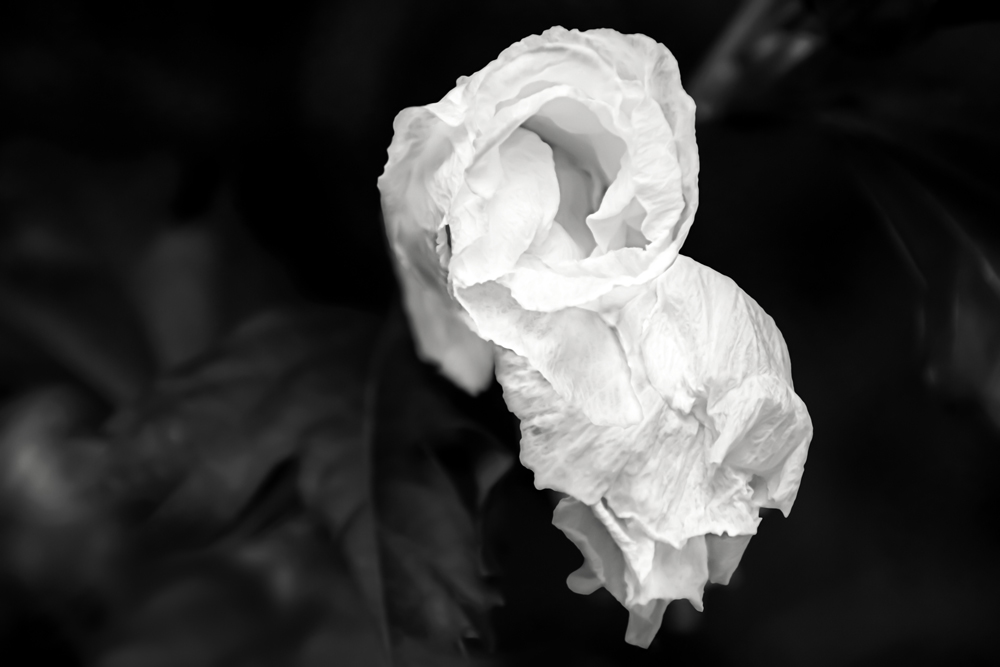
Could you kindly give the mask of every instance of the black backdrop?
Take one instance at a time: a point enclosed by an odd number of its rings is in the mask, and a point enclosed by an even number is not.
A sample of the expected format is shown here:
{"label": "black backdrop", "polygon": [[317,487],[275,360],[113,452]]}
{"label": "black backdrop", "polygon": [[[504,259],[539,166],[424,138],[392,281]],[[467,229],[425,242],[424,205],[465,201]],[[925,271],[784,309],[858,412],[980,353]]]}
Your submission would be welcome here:
{"label": "black backdrop", "polygon": [[[682,603],[672,604],[658,639],[647,652],[624,644],[625,612],[606,593],[576,597],[563,582],[580,561],[576,549],[550,524],[552,497],[533,488],[530,473],[516,466],[497,486],[485,513],[485,539],[505,602],[492,616],[499,653],[513,664],[831,664],[986,664],[997,626],[996,517],[997,426],[988,415],[1000,399],[999,380],[982,379],[996,364],[997,303],[967,296],[959,279],[935,291],[935,274],[904,250],[914,234],[934,240],[934,231],[908,231],[892,220],[892,202],[913,202],[913,196],[880,195],[876,157],[843,118],[874,117],[897,165],[912,153],[918,181],[955,202],[952,215],[987,262],[994,258],[997,119],[1000,26],[970,11],[944,11],[933,2],[882,2],[884,17],[841,11],[849,3],[811,2],[812,29],[825,37],[823,53],[791,73],[741,91],[730,113],[698,123],[701,207],[683,252],[733,278],[775,318],[790,347],[797,390],[808,406],[816,428],[804,482],[791,517],[767,514],[730,587],[709,588],[702,615]],[[555,25],[646,33],[675,53],[687,86],[741,3],[730,0],[680,2],[375,0],[261,4],[217,2],[78,3],[43,0],[0,8],[0,149],[3,165],[0,219],[8,250],[25,230],[45,230],[52,215],[72,218],[81,201],[113,200],[140,191],[159,202],[157,229],[196,229],[221,215],[237,231],[224,242],[254,248],[255,265],[234,249],[222,270],[238,277],[218,332],[272,296],[247,284],[266,269],[302,299],[383,313],[397,293],[381,230],[377,181],[398,109],[433,102],[516,40]],[[0,599],[0,656],[30,656],[18,664],[73,664],[73,650],[59,632],[58,613],[34,605],[35,592]],[[80,382],[79,373],[32,338],[5,295],[0,382],[7,401],[44,381]],[[495,387],[476,400],[454,399],[514,449],[517,434]],[[25,181],[40,202],[37,220],[18,206]],[[967,303],[987,303],[972,320],[954,319]],[[17,271],[4,277],[4,295],[17,289]],[[65,251],[86,245],[71,229]],[[979,184],[983,203],[960,188]],[[114,239],[143,233],[111,228]],[[105,396],[95,413],[112,410]]]}

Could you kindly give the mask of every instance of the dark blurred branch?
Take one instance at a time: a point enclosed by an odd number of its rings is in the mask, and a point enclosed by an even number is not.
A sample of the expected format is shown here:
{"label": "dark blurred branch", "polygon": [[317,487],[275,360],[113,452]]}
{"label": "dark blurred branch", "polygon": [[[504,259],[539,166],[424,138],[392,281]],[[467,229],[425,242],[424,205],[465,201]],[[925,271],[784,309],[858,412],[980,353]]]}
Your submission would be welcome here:
{"label": "dark blurred branch", "polygon": [[822,45],[822,38],[815,30],[815,26],[797,0],[745,0],[696,72],[688,89],[696,102],[699,121],[708,121],[724,116],[732,104],[746,104],[748,97],[761,97],[786,74],[806,59]]}

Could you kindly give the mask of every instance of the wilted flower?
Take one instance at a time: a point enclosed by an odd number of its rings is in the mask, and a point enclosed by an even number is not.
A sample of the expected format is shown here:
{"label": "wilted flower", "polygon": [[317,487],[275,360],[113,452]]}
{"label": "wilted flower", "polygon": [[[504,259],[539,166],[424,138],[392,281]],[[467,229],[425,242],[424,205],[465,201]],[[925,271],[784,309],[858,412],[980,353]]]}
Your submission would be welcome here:
{"label": "wilted flower", "polygon": [[594,425],[521,357],[504,350],[497,355],[497,372],[508,406],[521,420],[521,461],[535,472],[536,485],[569,494],[557,508],[554,521],[583,551],[587,562],[568,580],[572,590],[588,593],[603,585],[631,611],[627,641],[645,646],[653,639],[668,601],[685,597],[700,610],[705,582],[727,583],[759,521],[759,507],[777,507],[787,514],[795,499],[811,435],[811,423],[803,403],[793,391],[787,349],[772,319],[728,278],[681,255],[669,269],[619,311],[616,327],[631,371],[630,382],[643,408],[640,422],[625,427]]}
{"label": "wilted flower", "polygon": [[[513,45],[479,73],[459,79],[457,87],[438,103],[403,110],[396,118],[388,162],[379,181],[389,240],[396,256],[407,305],[422,353],[440,363],[446,375],[472,391],[489,382],[490,350],[469,336],[465,322],[482,337],[526,357],[561,391],[577,396],[587,413],[600,423],[629,424],[641,416],[616,341],[599,315],[586,307],[619,286],[643,285],[670,266],[690,226],[697,204],[697,152],[694,134],[694,104],[682,89],[675,60],[665,48],[643,35],[623,35],[607,30],[580,32],[555,28]],[[570,365],[559,359],[563,329],[589,342],[574,352],[587,356]]]}
{"label": "wilted flower", "polygon": [[729,279],[678,254],[696,211],[698,158],[694,130],[694,104],[682,89],[676,62],[666,48],[646,37],[605,30],[578,32],[555,28],[512,45],[482,71],[465,78],[441,102],[400,112],[380,184],[387,231],[419,351],[461,387],[475,392],[487,384],[494,360],[508,406],[522,421],[522,462],[536,473],[536,485],[569,494],[556,510],[555,523],[584,551],[586,563],[568,582],[575,591],[590,592],[603,585],[631,611],[627,641],[647,646],[670,599],[687,598],[699,609],[706,581],[727,582],[759,520],[759,507],[792,507],[812,430],[805,406],[793,391],[786,345],[772,320]]}

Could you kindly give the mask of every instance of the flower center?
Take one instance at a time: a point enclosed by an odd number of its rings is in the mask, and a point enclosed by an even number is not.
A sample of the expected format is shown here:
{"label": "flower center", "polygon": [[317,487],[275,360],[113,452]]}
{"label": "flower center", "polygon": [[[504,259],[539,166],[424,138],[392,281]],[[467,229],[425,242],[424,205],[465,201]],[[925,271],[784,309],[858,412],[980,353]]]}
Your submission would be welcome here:
{"label": "flower center", "polygon": [[[598,210],[606,192],[619,174],[627,147],[622,139],[606,129],[593,111],[579,101],[569,98],[557,98],[546,103],[520,127],[535,133],[551,148],[560,192],[559,206],[552,229],[546,238],[538,239],[534,251],[544,259],[581,259],[591,256],[600,244],[605,251],[625,246],[644,247],[648,242],[638,230],[619,221],[625,233],[620,233],[621,241],[612,245],[599,243],[586,219]],[[635,211],[633,216],[641,220],[643,211]]]}
{"label": "flower center", "polygon": [[579,249],[584,257],[589,256],[597,244],[592,233],[586,224],[586,217],[596,211],[607,186],[602,186],[599,176],[579,163],[572,153],[557,144],[549,144],[552,149],[554,165],[559,186],[560,196],[559,207],[555,217],[555,223],[562,226]]}

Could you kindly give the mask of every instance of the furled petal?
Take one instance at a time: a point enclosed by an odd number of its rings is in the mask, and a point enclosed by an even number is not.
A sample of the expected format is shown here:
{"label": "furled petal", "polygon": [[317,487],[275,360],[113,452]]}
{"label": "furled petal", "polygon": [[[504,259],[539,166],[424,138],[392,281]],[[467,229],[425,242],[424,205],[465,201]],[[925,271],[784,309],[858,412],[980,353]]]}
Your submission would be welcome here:
{"label": "furled petal", "polygon": [[562,398],[528,360],[504,349],[496,355],[496,371],[509,409],[519,417],[521,426],[521,463],[534,471],[536,487],[558,490],[593,506],[604,498],[617,516],[638,521],[650,536],[679,548],[691,537],[708,533],[746,534],[755,532],[758,521],[750,473],[710,465],[706,457],[712,441],[712,432],[694,416],[671,410],[648,384],[640,389],[644,414],[641,423],[625,427],[597,425]]}
{"label": "furled petal", "polygon": [[[498,182],[488,184],[476,183],[480,188],[489,190],[489,196],[469,200],[469,206],[478,205],[478,209],[460,217],[453,211],[454,252],[449,269],[455,281],[466,286],[494,280],[513,269],[518,259],[532,243],[537,233],[551,226],[560,205],[560,192],[551,149],[535,133],[518,128],[499,147],[496,153],[497,169],[495,174],[484,175],[481,179],[492,179]],[[468,243],[463,237],[468,231],[465,226],[482,226]]]}
{"label": "furled petal", "polygon": [[545,384],[552,398],[567,406],[572,405],[587,423],[611,425],[637,423],[642,417],[642,410],[632,390],[629,368],[619,342],[613,330],[594,312],[578,308],[569,308],[551,313],[541,313],[524,310],[510,296],[506,288],[494,282],[456,290],[456,297],[469,314],[479,335],[528,359]]}
{"label": "furled petal", "polygon": [[705,582],[728,582],[759,522],[760,506],[778,507],[787,514],[795,500],[811,436],[809,415],[793,388],[787,348],[773,321],[729,279],[679,254],[698,207],[694,101],[683,91],[676,61],[665,47],[646,37],[605,30],[578,32],[557,27],[515,44],[436,103],[399,114],[385,172],[380,179],[387,231],[420,351],[460,385],[473,391],[483,385],[490,362],[476,336],[496,345],[496,374],[509,407],[521,420],[521,461],[535,472],[535,484],[570,494],[556,509],[554,521],[584,553],[585,564],[567,580],[573,590],[587,594],[604,585],[629,611],[628,642],[648,647],[671,600],[685,597],[699,610]]}
{"label": "furled petal", "polygon": [[492,347],[473,333],[465,323],[461,311],[447,293],[446,281],[439,257],[438,230],[446,202],[450,197],[448,184],[440,182],[438,187],[427,187],[441,171],[441,166],[454,158],[452,128],[424,109],[406,109],[398,115],[394,124],[395,135],[389,150],[389,160],[379,181],[387,236],[402,291],[405,308],[413,330],[417,351],[423,359],[437,364],[445,376],[467,391],[475,393],[485,388],[491,380],[492,362]]}
{"label": "furled petal", "polygon": [[778,507],[787,515],[792,505],[813,428],[804,404],[793,390],[789,357],[785,342],[771,318],[730,279],[686,257],[679,257],[672,267],[655,282],[657,300],[641,336],[641,353],[650,383],[673,409],[696,416],[714,436],[709,448],[707,463],[758,477],[767,483],[767,506]]}
{"label": "furled petal", "polygon": [[[604,195],[599,209],[586,219],[596,241],[597,251],[579,261],[549,263],[529,254],[522,256],[515,270],[501,279],[519,303],[530,310],[549,311],[568,306],[576,306],[600,297],[616,287],[644,284],[661,273],[673,262],[685,240],[697,207],[697,154],[693,139],[693,112],[682,119],[692,127],[676,130],[690,139],[680,148],[659,106],[649,97],[635,105],[627,121],[615,115],[610,116],[616,123],[615,132],[625,142],[626,152],[621,158],[621,167]],[[623,242],[628,226],[641,229],[644,243],[629,247]],[[681,154],[694,150],[694,155],[683,155],[694,175],[682,174]],[[587,108],[596,108],[591,101],[584,101]],[[612,243],[619,232],[621,242]]]}
{"label": "furled petal", "polygon": [[614,543],[622,559],[620,593],[633,618],[629,641],[648,642],[655,633],[666,600],[685,597],[699,609],[705,581],[727,583],[758,524],[760,506],[790,507],[798,487],[811,434],[811,423],[804,405],[792,389],[787,349],[773,321],[731,280],[687,258],[681,256],[670,269],[638,294],[622,293],[629,300],[621,307],[615,298],[595,304],[601,317],[616,328],[630,369],[630,380],[642,406],[642,422],[623,427],[597,425],[561,397],[528,360],[508,350],[497,351],[496,370],[508,407],[521,419],[521,462],[534,471],[536,487],[555,489],[590,507],[604,533],[577,513],[561,517],[556,525],[568,525],[566,516],[575,516],[576,535],[589,535],[588,565],[576,575],[578,590],[593,589],[595,577],[610,589],[608,567],[598,568],[592,552],[601,555],[601,563],[617,563],[606,537]]}
{"label": "furled petal", "polygon": [[620,549],[611,537],[605,527],[597,518],[589,506],[571,497],[561,499],[553,513],[553,524],[565,533],[568,538],[578,547],[584,556],[584,564],[568,578],[567,583],[570,589],[581,594],[589,594],[604,586],[622,604],[626,598],[625,581],[625,571],[626,565]]}
{"label": "furled petal", "polygon": [[633,454],[647,444],[629,435],[636,427],[629,429],[596,425],[555,391],[550,383],[526,358],[508,350],[498,350],[496,357],[496,376],[502,386],[507,407],[519,418],[521,429],[521,462],[535,472],[535,485],[539,488],[550,488],[570,495],[587,504],[596,504],[608,490],[615,472],[622,469]]}
{"label": "furled petal", "polygon": [[[681,550],[652,540],[633,527],[628,527],[602,504],[590,506],[570,497],[561,500],[554,513],[553,522],[584,554],[584,564],[567,579],[567,586],[576,593],[589,594],[604,586],[629,612],[626,642],[647,648],[659,629],[666,606],[674,599],[689,599],[696,609],[701,609],[703,589],[708,580],[711,558],[705,537],[692,538]],[[636,572],[626,554],[630,544],[642,551],[648,551],[650,556],[645,573]]]}
{"label": "furled petal", "polygon": [[727,536],[713,535],[709,534],[705,536],[708,558],[709,582],[724,585],[728,584],[748,545],[752,536],[748,535]]}
{"label": "furled petal", "polygon": [[[694,129],[694,103],[682,88],[676,61],[666,48],[643,35],[622,35],[612,31],[569,31],[557,27],[509,47],[494,61],[471,77],[460,79],[458,87],[442,102],[428,107],[450,122],[462,123],[474,142],[472,180],[479,180],[481,162],[491,162],[496,151],[519,127],[528,128],[554,147],[566,149],[587,166],[586,171],[607,177],[605,198],[587,220],[598,250],[579,260],[546,261],[527,253],[512,271],[498,280],[509,288],[515,300],[528,310],[549,312],[595,300],[616,287],[645,284],[669,266],[683,244],[697,209],[698,160]],[[456,237],[477,238],[486,233],[486,203],[475,195],[476,185],[457,198],[447,216]],[[468,262],[452,271],[457,285],[467,286],[483,280],[467,273]],[[629,228],[634,230],[631,243],[625,241]],[[587,255],[594,242],[582,242]],[[588,150],[596,159],[585,158]]]}
{"label": "furled petal", "polygon": [[[599,300],[616,288],[642,286],[673,263],[697,210],[697,148],[694,138],[694,104],[682,89],[676,61],[662,45],[642,35],[622,35],[610,29],[582,32],[556,27],[513,45],[475,75],[459,78],[456,87],[438,102],[399,113],[387,164],[379,180],[387,231],[420,353],[442,367],[443,372],[462,386],[475,392],[486,382],[486,350],[464,333],[468,318],[441,298],[445,273],[452,292],[493,280],[505,286],[521,310],[550,313]],[[615,417],[599,416],[586,401],[579,404],[600,423],[631,423],[636,407],[620,403]],[[546,373],[562,390],[565,383]]]}
{"label": "furled petal", "polygon": [[664,613],[670,601],[655,599],[644,605],[629,609],[629,619],[625,637],[627,643],[644,648],[648,648],[661,626]]}
{"label": "furled petal", "polygon": [[440,288],[423,277],[419,271],[410,264],[408,258],[397,262],[397,275],[402,288],[403,303],[412,329],[417,353],[421,359],[438,365],[446,377],[465,391],[475,394],[486,388],[493,379],[493,349],[491,344],[478,336],[464,323],[453,302]]}

